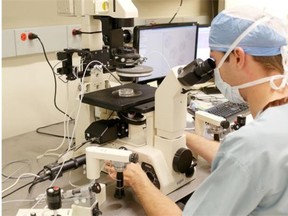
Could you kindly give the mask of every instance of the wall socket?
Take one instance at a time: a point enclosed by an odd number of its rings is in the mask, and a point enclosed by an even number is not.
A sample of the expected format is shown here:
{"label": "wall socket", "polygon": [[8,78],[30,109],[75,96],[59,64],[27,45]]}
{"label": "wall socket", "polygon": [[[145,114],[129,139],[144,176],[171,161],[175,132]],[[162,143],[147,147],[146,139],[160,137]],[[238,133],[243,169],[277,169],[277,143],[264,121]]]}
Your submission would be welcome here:
{"label": "wall socket", "polygon": [[38,39],[30,40],[28,38],[29,33],[33,33],[37,35],[41,40],[44,46],[46,52],[61,50],[66,47],[67,47],[67,30],[66,26],[46,26],[48,27],[31,28],[15,29],[15,39],[16,51],[16,55],[22,55],[38,53],[42,53],[43,51],[42,47]]}
{"label": "wall socket", "polygon": [[70,48],[81,49],[82,46],[81,41],[81,35],[74,35],[72,34],[73,30],[81,30],[81,25],[70,25],[68,26],[67,27],[67,48]]}

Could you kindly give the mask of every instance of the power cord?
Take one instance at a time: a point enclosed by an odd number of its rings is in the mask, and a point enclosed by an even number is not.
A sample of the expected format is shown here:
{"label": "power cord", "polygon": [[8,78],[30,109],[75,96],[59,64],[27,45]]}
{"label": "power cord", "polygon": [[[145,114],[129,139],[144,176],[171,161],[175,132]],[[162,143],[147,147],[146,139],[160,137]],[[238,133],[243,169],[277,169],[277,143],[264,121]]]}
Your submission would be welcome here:
{"label": "power cord", "polygon": [[72,31],[72,35],[76,36],[74,35],[88,34],[93,34],[102,33],[102,31],[96,31],[88,32],[84,32],[80,30],[75,29]]}
{"label": "power cord", "polygon": [[51,69],[53,73],[54,83],[54,105],[58,111],[59,111],[63,114],[70,118],[72,121],[72,117],[71,117],[59,108],[56,101],[57,91],[57,85],[56,76],[53,68],[51,64],[48,59],[45,48],[41,40],[38,36],[38,35],[33,33],[29,33],[28,35],[28,39],[31,40],[38,39],[38,41],[39,41],[42,48],[45,59]]}
{"label": "power cord", "polygon": [[9,196],[23,188],[29,185],[34,183],[36,181],[32,181],[28,183],[22,186],[21,186],[18,188],[7,194],[3,196],[2,195],[2,199],[3,199]]}
{"label": "power cord", "polygon": [[41,127],[40,127],[36,129],[36,133],[44,135],[47,135],[60,138],[72,139],[76,139],[74,137],[66,136],[59,135],[45,132],[39,130],[44,129],[45,129],[51,126],[55,126],[56,125],[64,123],[62,122],[58,122],[60,123],[56,123]]}
{"label": "power cord", "polygon": [[169,22],[170,24],[172,22],[178,13],[181,7],[182,7],[183,1],[184,0],[180,0],[180,4],[177,10],[174,15]]}

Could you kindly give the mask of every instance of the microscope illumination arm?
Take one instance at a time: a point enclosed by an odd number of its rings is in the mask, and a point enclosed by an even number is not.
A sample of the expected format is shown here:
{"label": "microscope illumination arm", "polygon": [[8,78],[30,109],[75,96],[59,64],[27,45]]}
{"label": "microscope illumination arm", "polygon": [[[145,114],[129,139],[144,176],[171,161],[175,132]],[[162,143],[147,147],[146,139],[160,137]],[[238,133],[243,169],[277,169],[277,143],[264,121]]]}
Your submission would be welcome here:
{"label": "microscope illumination arm", "polygon": [[93,180],[98,179],[100,178],[101,168],[101,160],[109,160],[117,162],[121,162],[126,163],[133,162],[135,155],[135,154],[128,150],[119,149],[107,148],[101,147],[91,146],[86,148],[86,162],[87,178]]}

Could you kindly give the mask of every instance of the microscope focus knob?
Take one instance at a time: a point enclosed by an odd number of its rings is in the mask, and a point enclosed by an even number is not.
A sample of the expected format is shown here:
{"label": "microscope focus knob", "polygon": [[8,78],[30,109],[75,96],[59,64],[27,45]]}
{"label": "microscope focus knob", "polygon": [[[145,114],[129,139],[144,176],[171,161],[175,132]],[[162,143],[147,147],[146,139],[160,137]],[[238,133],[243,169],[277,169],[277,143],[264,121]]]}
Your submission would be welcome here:
{"label": "microscope focus knob", "polygon": [[132,153],[129,158],[129,161],[133,163],[137,163],[139,159],[139,157],[137,153]]}
{"label": "microscope focus knob", "polygon": [[182,173],[185,173],[190,169],[193,158],[192,153],[189,149],[185,148],[181,148],[179,149],[178,149],[174,156],[173,161],[173,167],[174,171]]}

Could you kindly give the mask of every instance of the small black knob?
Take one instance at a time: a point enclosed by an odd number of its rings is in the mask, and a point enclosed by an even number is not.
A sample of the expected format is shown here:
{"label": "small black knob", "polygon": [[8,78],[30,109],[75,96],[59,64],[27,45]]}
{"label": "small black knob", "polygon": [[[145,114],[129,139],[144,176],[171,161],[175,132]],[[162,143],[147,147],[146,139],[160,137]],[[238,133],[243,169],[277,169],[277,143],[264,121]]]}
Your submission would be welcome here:
{"label": "small black knob", "polygon": [[96,193],[97,194],[101,192],[101,185],[97,182],[95,182],[92,186],[91,188],[92,192]]}
{"label": "small black knob", "polygon": [[129,161],[133,163],[137,163],[139,159],[139,157],[137,153],[132,153],[130,156]]}
{"label": "small black knob", "polygon": [[224,129],[228,129],[230,125],[230,122],[226,120],[224,122],[223,120],[220,124],[220,126]]}
{"label": "small black knob", "polygon": [[186,170],[185,174],[187,178],[188,178],[193,176],[195,172],[195,168],[197,165],[198,164],[193,162],[190,167]]}
{"label": "small black knob", "polygon": [[241,127],[245,125],[246,123],[246,117],[243,115],[238,115],[237,118],[237,122],[240,126]]}

